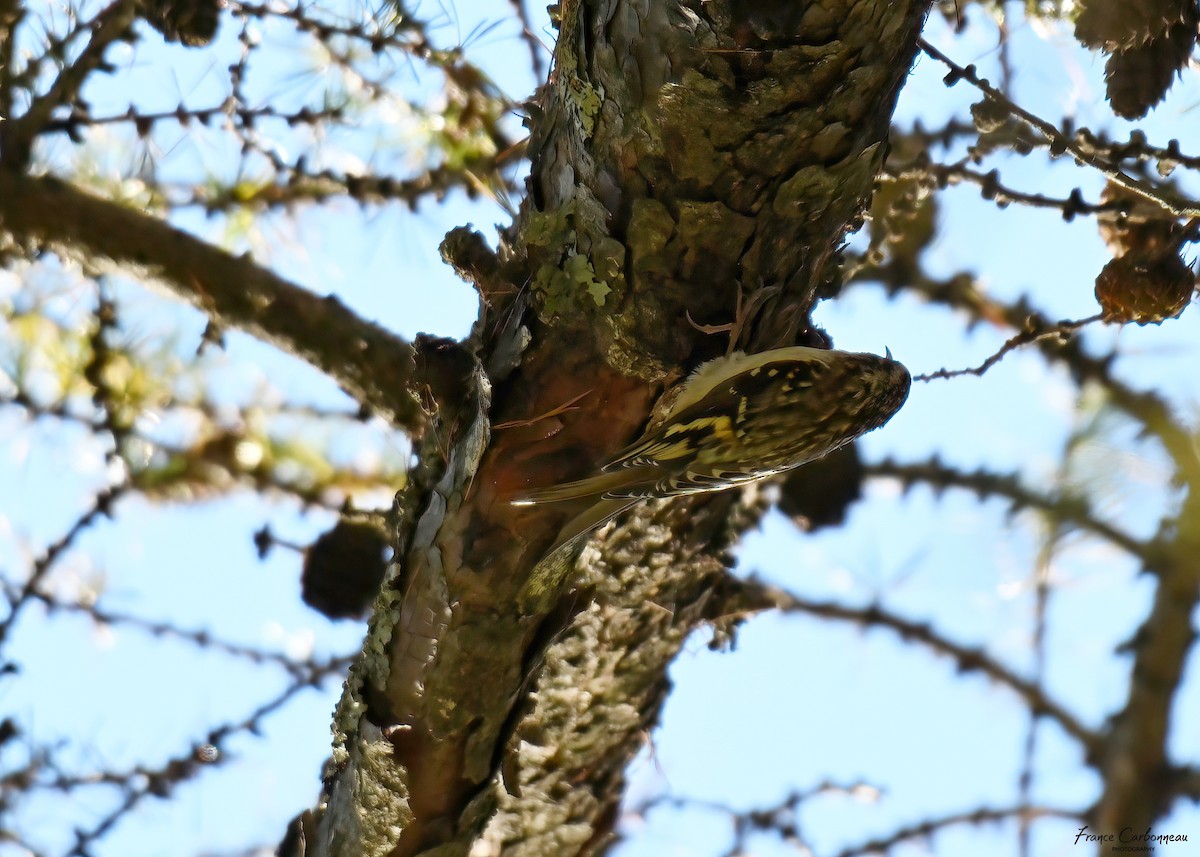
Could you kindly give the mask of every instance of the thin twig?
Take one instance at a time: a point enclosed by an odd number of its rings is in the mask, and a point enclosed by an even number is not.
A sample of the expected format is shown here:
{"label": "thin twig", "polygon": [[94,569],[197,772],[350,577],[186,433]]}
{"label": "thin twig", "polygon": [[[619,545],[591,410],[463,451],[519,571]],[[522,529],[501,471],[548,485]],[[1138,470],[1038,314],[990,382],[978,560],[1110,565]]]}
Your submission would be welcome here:
{"label": "thin twig", "polygon": [[545,59],[541,53],[547,49],[537,37],[533,30],[533,24],[524,0],[509,0],[522,27],[522,38],[526,43],[530,53],[531,67],[535,79],[539,84],[544,81],[546,68]]}
{"label": "thin twig", "polygon": [[926,382],[938,379],[946,379],[966,375],[982,376],[985,372],[1002,360],[1008,353],[1023,345],[1033,343],[1046,338],[1063,335],[1104,319],[1101,313],[1087,318],[1075,320],[1063,320],[1056,323],[1049,329],[1037,328],[1030,328],[1012,337],[1003,344],[1001,348],[976,367],[952,370],[943,368],[931,373],[914,376],[913,380]]}
{"label": "thin twig", "polygon": [[887,836],[871,840],[842,850],[835,857],[863,857],[867,855],[886,854],[896,847],[908,841],[926,839],[941,830],[955,826],[974,825],[1011,819],[1029,820],[1043,818],[1081,819],[1083,814],[1078,810],[1022,804],[1014,807],[1001,809],[982,808],[977,810],[944,816],[899,829]]}
{"label": "thin twig", "polygon": [[203,770],[221,763],[228,757],[223,748],[230,737],[243,733],[257,733],[266,718],[283,707],[295,696],[306,688],[315,687],[328,677],[343,674],[346,666],[340,663],[328,672],[294,680],[278,695],[257,707],[242,720],[227,723],[210,730],[204,739],[163,764],[156,772],[144,772],[127,786],[122,801],[88,830],[77,830],[75,843],[67,857],[88,857],[90,846],[101,839],[147,797],[166,797],[182,783],[192,779]]}
{"label": "thin twig", "polygon": [[99,12],[95,18],[77,28],[76,32],[90,30],[91,36],[86,47],[61,70],[45,94],[34,98],[25,113],[16,118],[4,117],[2,159],[9,168],[22,168],[29,159],[33,140],[42,133],[57,109],[72,106],[76,100],[82,87],[92,73],[104,67],[104,55],[114,42],[128,38],[139,7],[137,0],[116,0]]}
{"label": "thin twig", "polygon": [[1159,206],[1176,218],[1200,218],[1200,206],[1171,199],[1144,182],[1129,176],[1110,162],[1095,156],[1049,122],[1016,104],[978,75],[973,65],[961,67],[922,37],[918,42],[921,49],[932,58],[948,66],[952,70],[946,81],[949,86],[961,79],[967,81],[1046,137],[1051,144],[1051,152],[1058,150],[1068,152],[1080,162],[1098,170],[1115,184]]}
{"label": "thin twig", "polygon": [[75,542],[81,534],[101,516],[111,516],[113,503],[128,489],[128,484],[119,484],[103,490],[98,494],[89,509],[77,518],[70,528],[56,541],[47,547],[43,553],[34,562],[30,573],[24,584],[14,592],[6,593],[6,599],[9,603],[9,613],[0,623],[0,646],[4,643],[17,619],[25,606],[37,597],[39,586],[58,560]]}

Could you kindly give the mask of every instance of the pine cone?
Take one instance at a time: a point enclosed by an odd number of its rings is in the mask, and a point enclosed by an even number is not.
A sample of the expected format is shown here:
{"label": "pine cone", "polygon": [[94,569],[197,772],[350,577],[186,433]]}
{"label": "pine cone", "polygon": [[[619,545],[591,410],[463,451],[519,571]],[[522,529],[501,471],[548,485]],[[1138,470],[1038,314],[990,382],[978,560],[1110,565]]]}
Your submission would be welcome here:
{"label": "pine cone", "polygon": [[157,30],[170,42],[180,42],[189,47],[201,47],[209,44],[215,36],[218,29],[222,5],[221,0],[143,0],[143,11],[146,21]]}
{"label": "pine cone", "polygon": [[1178,317],[1190,302],[1195,286],[1195,277],[1190,267],[1175,252],[1153,256],[1137,252],[1131,252],[1110,260],[1104,267],[1096,280],[1095,295],[1103,310],[1105,321],[1118,323],[1157,324],[1168,318]]}
{"label": "pine cone", "polygon": [[302,577],[302,598],[306,604],[332,619],[355,617],[365,612],[378,592],[387,568],[385,556],[389,543],[386,530],[372,522],[341,519],[333,528],[320,536],[307,550]]}
{"label": "pine cone", "polygon": [[1142,46],[1111,54],[1106,64],[1105,71],[1107,95],[1114,113],[1126,119],[1139,119],[1164,98],[1177,75],[1188,62],[1197,41],[1197,21],[1196,8],[1194,2],[1187,20],[1172,26],[1163,36],[1153,39]]}
{"label": "pine cone", "polygon": [[1163,36],[1173,26],[1194,18],[1195,0],[1086,0],[1080,3],[1080,11],[1075,24],[1075,36],[1084,46],[1109,52],[1126,51],[1140,47]]}

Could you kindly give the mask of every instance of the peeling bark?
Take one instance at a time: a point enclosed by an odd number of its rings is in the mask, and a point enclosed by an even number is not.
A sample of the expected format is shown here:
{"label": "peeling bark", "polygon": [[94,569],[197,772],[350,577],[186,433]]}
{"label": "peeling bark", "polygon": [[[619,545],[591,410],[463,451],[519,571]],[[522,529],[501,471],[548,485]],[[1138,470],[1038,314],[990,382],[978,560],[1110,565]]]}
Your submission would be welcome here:
{"label": "peeling bark", "polygon": [[763,511],[754,491],[644,504],[593,539],[578,563],[578,577],[542,615],[522,615],[515,604],[523,582],[572,509],[515,509],[507,501],[518,488],[576,477],[636,435],[660,390],[696,363],[725,350],[725,339],[700,334],[687,319],[712,324],[731,321],[740,293],[757,309],[742,343],[756,349],[811,339],[808,316],[816,300],[837,286],[836,251],[869,200],[897,93],[910,67],[927,2],[584,2],[569,0],[562,5],[555,67],[532,132],[530,193],[498,259],[489,259],[468,233],[453,233],[442,251],[479,289],[485,303],[472,343],[479,361],[462,406],[435,414],[421,446],[421,463],[401,501],[400,563],[392,569],[337,715],[338,748],[323,807],[305,824],[304,853],[325,855],[586,854],[611,841],[626,765],[654,724],[668,689],[665,670],[690,632],[711,620],[733,542]]}

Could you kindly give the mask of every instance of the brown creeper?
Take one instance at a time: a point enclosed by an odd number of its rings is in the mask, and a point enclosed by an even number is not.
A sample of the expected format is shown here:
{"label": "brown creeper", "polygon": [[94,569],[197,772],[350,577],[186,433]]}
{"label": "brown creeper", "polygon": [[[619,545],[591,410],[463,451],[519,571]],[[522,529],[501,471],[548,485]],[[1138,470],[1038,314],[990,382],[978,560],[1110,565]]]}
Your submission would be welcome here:
{"label": "brown creeper", "polygon": [[704,364],[663,398],[642,437],[605,462],[597,473],[580,480],[526,492],[513,500],[514,505],[529,505],[594,496],[600,501],[564,526],[546,558],[641,499],[725,490],[786,472],[829,453],[887,422],[907,399],[911,381],[907,368],[889,357],[795,346],[753,354],[738,352]]}

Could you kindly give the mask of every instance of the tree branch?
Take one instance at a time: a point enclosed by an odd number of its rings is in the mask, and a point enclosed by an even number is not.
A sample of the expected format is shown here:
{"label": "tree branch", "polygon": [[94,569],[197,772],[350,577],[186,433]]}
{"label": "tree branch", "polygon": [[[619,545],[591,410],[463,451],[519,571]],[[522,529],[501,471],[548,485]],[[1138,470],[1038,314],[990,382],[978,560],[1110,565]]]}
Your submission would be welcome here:
{"label": "tree branch", "polygon": [[985,496],[998,496],[1011,500],[1015,509],[1034,508],[1047,513],[1057,521],[1066,522],[1093,533],[1145,562],[1150,555],[1154,544],[1142,541],[1097,518],[1089,507],[1086,498],[1066,495],[1053,496],[1036,492],[1024,486],[1016,476],[999,474],[978,470],[973,473],[965,473],[944,465],[935,458],[922,463],[903,464],[889,460],[864,466],[868,476],[898,478],[907,487],[918,482],[926,483],[936,490],[952,487],[973,491],[981,498]]}
{"label": "tree branch", "polygon": [[72,547],[83,532],[91,526],[101,517],[111,517],[114,504],[128,491],[127,480],[99,491],[88,509],[75,520],[73,524],[34,561],[25,583],[4,593],[9,605],[9,612],[0,623],[0,648],[5,643],[21,612],[30,602],[39,596],[38,588],[66,551]]}
{"label": "tree branch", "polygon": [[1056,331],[1060,325],[1048,318],[1023,299],[1008,304],[984,293],[970,274],[962,273],[941,280],[922,274],[915,276],[905,265],[888,264],[881,266],[865,265],[855,273],[854,280],[875,280],[883,284],[886,291],[894,295],[904,290],[934,303],[964,311],[974,323],[982,322],[1034,333],[1031,341],[1047,361],[1059,363],[1067,368],[1077,384],[1093,382],[1105,391],[1113,405],[1138,422],[1159,439],[1168,454],[1184,473],[1200,471],[1200,464],[1190,431],[1183,430],[1175,420],[1169,403],[1157,393],[1133,388],[1114,376],[1110,368],[1116,354],[1094,357],[1087,353],[1078,339],[1063,339],[1057,336],[1042,337],[1040,333]]}
{"label": "tree branch", "polygon": [[944,368],[928,373],[918,375],[913,378],[913,382],[924,382],[940,379],[947,379],[969,375],[980,377],[997,364],[1009,353],[1024,345],[1051,338],[1063,341],[1074,331],[1104,319],[1101,313],[1086,318],[1074,320],[1063,320],[1056,323],[1048,330],[1028,328],[1011,337],[995,352],[978,365],[970,368],[951,370]]}
{"label": "tree branch", "polygon": [[9,168],[25,167],[29,159],[33,141],[51,119],[55,109],[70,106],[75,102],[84,83],[93,72],[104,67],[104,54],[114,42],[131,37],[131,28],[139,9],[137,0],[115,0],[110,5],[101,10],[93,20],[78,26],[70,35],[74,35],[84,30],[90,31],[90,40],[80,54],[63,67],[45,94],[35,98],[23,115],[18,118],[5,116],[6,122],[0,133],[0,159]]}
{"label": "tree branch", "polygon": [[415,348],[392,333],[356,315],[334,297],[323,298],[260,267],[245,257],[236,257],[155,218],[86,193],[52,177],[29,177],[0,169],[0,226],[20,240],[47,244],[63,254],[96,265],[106,262],[161,282],[222,325],[236,327],[305,360],[334,378],[349,395],[401,428],[418,433],[425,424],[425,413],[414,391],[418,386]]}
{"label": "tree branch", "polygon": [[1193,201],[1175,199],[1143,181],[1129,176],[1109,162],[1079,144],[1050,123],[1016,104],[978,75],[974,65],[959,66],[946,55],[922,38],[919,42],[921,49],[932,58],[952,69],[944,81],[949,87],[961,80],[966,80],[995,102],[1045,136],[1051,147],[1051,154],[1069,152],[1079,163],[1094,167],[1115,184],[1155,204],[1176,218],[1200,218],[1200,207]]}
{"label": "tree branch", "polygon": [[840,851],[835,857],[866,857],[870,855],[887,854],[912,840],[925,840],[943,830],[956,826],[975,825],[1012,819],[1026,821],[1044,818],[1079,819],[1082,813],[1068,809],[1033,805],[1019,805],[1012,807],[995,809],[987,807],[930,819],[910,826],[900,828],[886,836],[867,841]]}
{"label": "tree branch", "polygon": [[1097,828],[1106,834],[1128,826],[1140,831],[1167,812],[1178,788],[1170,768],[1167,743],[1177,691],[1196,638],[1192,617],[1200,600],[1200,484],[1193,473],[1188,485],[1188,495],[1176,520],[1173,536],[1161,559],[1148,569],[1159,578],[1152,608],[1130,644],[1134,657],[1128,696],[1125,706],[1112,720],[1101,756],[1093,758],[1104,779],[1104,791],[1093,813]]}
{"label": "tree branch", "polygon": [[731,612],[751,614],[768,609],[777,609],[787,612],[801,612],[825,618],[853,622],[868,627],[883,627],[892,630],[907,642],[915,642],[954,660],[961,672],[978,671],[1007,686],[1020,696],[1032,713],[1046,715],[1081,744],[1089,754],[1100,747],[1101,735],[1087,727],[1062,705],[1051,698],[1042,687],[1023,678],[982,651],[953,642],[942,636],[929,625],[903,618],[876,605],[863,608],[850,607],[836,603],[812,601],[755,579],[734,581],[725,605]]}

